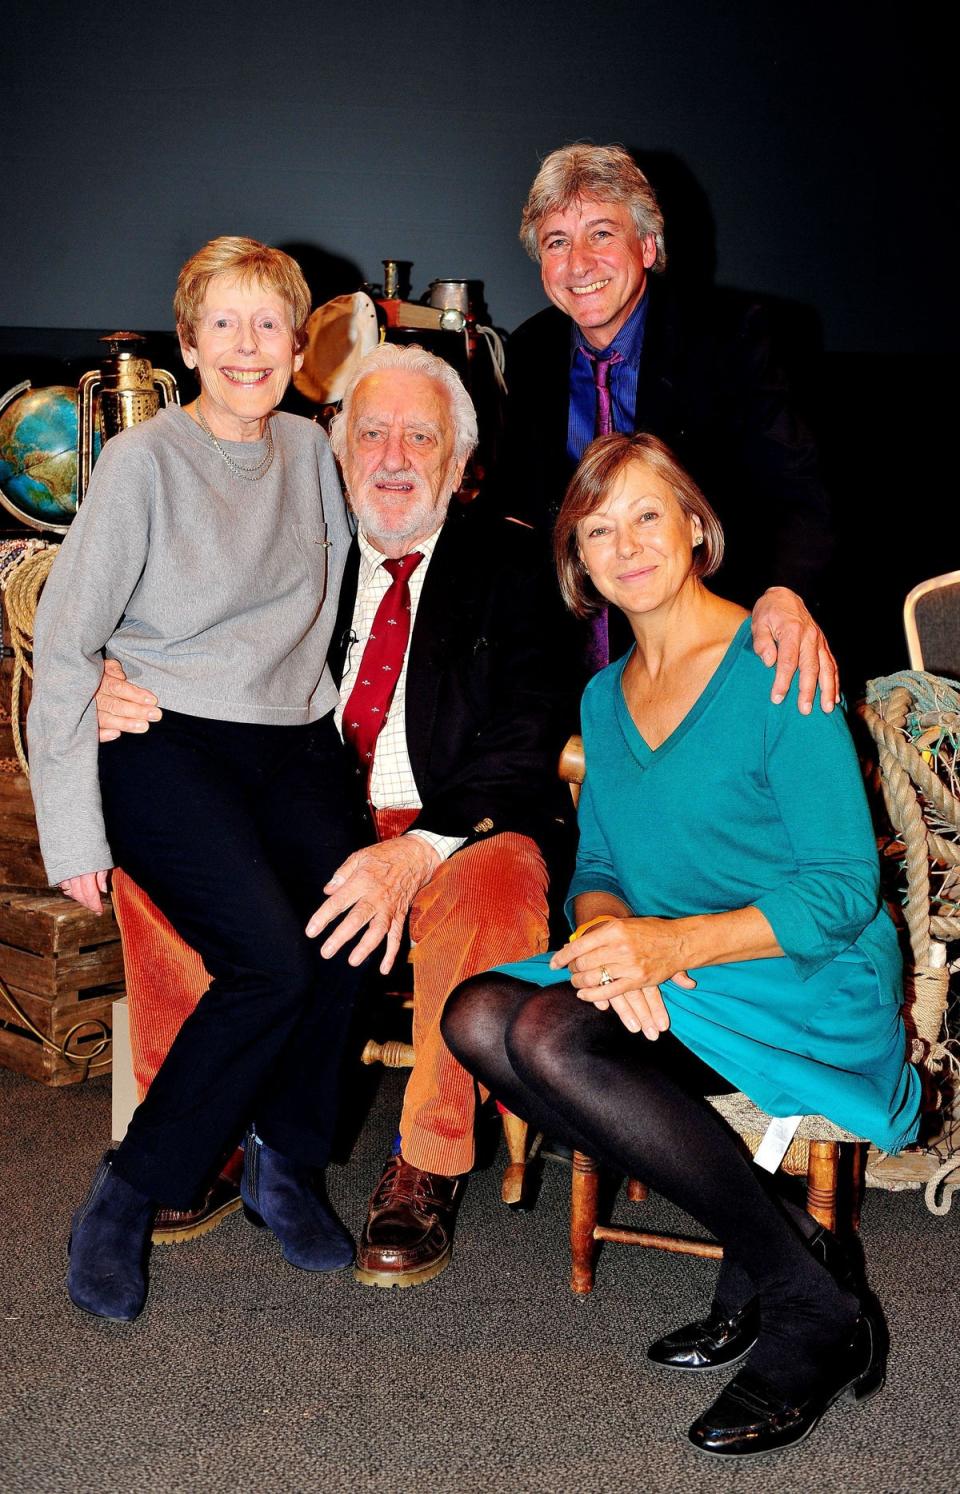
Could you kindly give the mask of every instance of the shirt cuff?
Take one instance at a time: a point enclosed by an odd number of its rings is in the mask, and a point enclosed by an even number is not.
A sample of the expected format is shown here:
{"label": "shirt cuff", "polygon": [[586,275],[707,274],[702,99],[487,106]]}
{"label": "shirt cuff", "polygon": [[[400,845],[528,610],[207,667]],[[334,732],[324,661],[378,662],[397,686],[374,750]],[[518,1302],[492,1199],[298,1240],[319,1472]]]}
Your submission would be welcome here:
{"label": "shirt cuff", "polygon": [[423,840],[435,850],[443,861],[447,860],[454,852],[464,845],[466,837],[455,837],[445,836],[425,830],[413,829],[406,832]]}
{"label": "shirt cuff", "polygon": [[774,889],[763,894],[753,904],[766,918],[784,954],[790,961],[799,980],[805,983],[853,941],[825,940],[817,920],[794,894],[790,887]]}

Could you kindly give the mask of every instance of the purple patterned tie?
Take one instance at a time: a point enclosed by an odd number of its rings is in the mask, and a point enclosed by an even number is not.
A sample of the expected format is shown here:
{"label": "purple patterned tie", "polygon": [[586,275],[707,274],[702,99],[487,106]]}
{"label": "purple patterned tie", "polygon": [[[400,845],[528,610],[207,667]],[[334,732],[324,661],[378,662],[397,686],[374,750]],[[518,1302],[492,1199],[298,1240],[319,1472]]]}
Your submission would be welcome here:
{"label": "purple patterned tie", "polygon": [[[616,352],[605,358],[599,357],[584,346],[582,350],[592,364],[596,393],[595,437],[608,435],[614,431],[611,392],[609,384],[611,365],[622,360],[620,354]],[[605,609],[591,621],[588,651],[588,666],[593,673],[606,666],[610,658],[608,615]]]}
{"label": "purple patterned tie", "polygon": [[611,391],[609,385],[610,371],[613,364],[622,361],[620,353],[615,352],[605,359],[600,357],[583,346],[583,352],[592,364],[596,393],[595,437],[607,435],[614,431]]}

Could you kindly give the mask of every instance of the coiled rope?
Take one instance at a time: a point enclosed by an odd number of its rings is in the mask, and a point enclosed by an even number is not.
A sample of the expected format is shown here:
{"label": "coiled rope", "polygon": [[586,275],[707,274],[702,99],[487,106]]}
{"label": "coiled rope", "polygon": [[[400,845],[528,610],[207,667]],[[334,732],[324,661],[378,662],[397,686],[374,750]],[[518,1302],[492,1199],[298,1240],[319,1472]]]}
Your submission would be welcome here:
{"label": "coiled rope", "polygon": [[3,575],[3,587],[10,640],[14,661],[11,691],[10,719],[15,752],[22,771],[29,777],[29,768],[21,727],[21,701],[24,676],[33,679],[33,640],[36,609],[42,589],[58,552],[58,546],[46,545],[25,552]]}
{"label": "coiled rope", "polygon": [[[956,870],[960,865],[960,798],[929,764],[936,761],[955,785],[956,763],[944,766],[948,754],[960,755],[960,683],[920,673],[903,673],[870,681],[859,711],[878,748],[882,793],[894,833],[903,846],[906,887],[904,910],[913,963],[905,972],[907,995],[905,1014],[913,1031],[912,1060],[934,1076],[952,1070],[956,1086],[959,1069],[955,1040],[948,1037],[946,1024],[950,979],[945,943],[960,939],[960,908],[946,889],[955,885]],[[948,1120],[944,1133],[930,1147],[942,1159],[925,1186],[925,1204],[935,1215],[949,1212],[952,1192],[960,1185],[960,1124]],[[931,872],[943,867],[948,874],[937,890]]]}

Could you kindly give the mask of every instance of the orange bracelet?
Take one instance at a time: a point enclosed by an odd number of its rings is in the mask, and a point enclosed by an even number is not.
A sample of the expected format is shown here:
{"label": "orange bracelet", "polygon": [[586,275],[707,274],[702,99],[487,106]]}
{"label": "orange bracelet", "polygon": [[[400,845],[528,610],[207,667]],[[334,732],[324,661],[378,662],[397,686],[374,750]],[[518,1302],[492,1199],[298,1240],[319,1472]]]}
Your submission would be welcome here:
{"label": "orange bracelet", "polygon": [[613,921],[616,915],[599,915],[579,925],[569,936],[568,942],[574,942],[590,929],[608,921]]}

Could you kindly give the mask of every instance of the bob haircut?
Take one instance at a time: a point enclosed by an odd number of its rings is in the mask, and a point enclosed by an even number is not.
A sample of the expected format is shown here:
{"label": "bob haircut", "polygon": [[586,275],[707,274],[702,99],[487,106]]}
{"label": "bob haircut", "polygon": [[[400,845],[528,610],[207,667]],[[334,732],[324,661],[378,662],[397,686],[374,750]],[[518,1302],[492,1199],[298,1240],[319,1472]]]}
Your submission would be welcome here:
{"label": "bob haircut", "polygon": [[460,377],[450,364],[416,344],[405,346],[383,342],[361,359],[343,394],[341,408],[330,423],[329,438],[333,452],[342,465],[345,452],[353,396],[360,381],[367,376],[390,368],[427,377],[442,385],[448,395],[454,426],[454,458],[458,463],[465,462],[476,447],[478,439],[477,417],[473,403]]}
{"label": "bob haircut", "polygon": [[607,604],[594,587],[580,557],[577,531],[580,521],[600,508],[615,479],[632,462],[648,465],[669,485],[684,515],[699,519],[703,532],[703,543],[695,548],[692,572],[700,580],[714,574],[722,562],[725,536],[716,514],[697,485],[662,441],[647,433],[624,434],[614,433],[596,439],[587,449],[566,490],[554,530],[554,555],[561,592],[567,607],[579,618],[589,618],[600,611]]}
{"label": "bob haircut", "polygon": [[307,341],[306,324],[311,308],[311,294],[299,265],[286,253],[247,237],[221,236],[207,243],[184,264],[179,274],[173,304],[177,330],[190,347],[196,346],[196,328],[210,281],[214,276],[226,273],[243,282],[257,281],[280,296],[291,311],[295,352],[302,351]]}
{"label": "bob haircut", "polygon": [[565,146],[550,153],[544,160],[531,187],[523,212],[519,237],[531,260],[540,262],[539,229],[549,214],[566,209],[572,203],[585,198],[625,205],[630,210],[638,236],[654,235],[657,256],[651,270],[658,272],[666,268],[663,215],[652,186],[629,154],[621,145],[597,146],[582,143]]}

